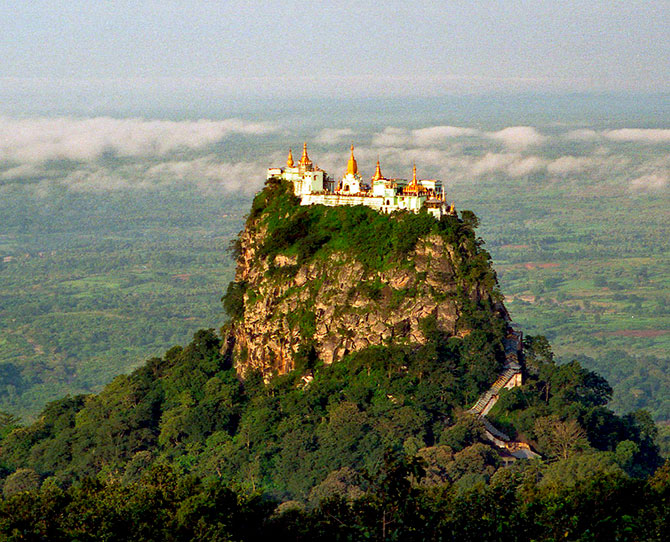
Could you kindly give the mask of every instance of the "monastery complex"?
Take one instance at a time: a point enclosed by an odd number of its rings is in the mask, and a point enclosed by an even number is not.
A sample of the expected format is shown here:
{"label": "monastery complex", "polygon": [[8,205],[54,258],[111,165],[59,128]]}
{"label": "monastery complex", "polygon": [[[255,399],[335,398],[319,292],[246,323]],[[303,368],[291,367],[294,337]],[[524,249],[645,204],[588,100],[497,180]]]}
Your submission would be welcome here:
{"label": "monastery complex", "polygon": [[365,205],[381,212],[390,213],[399,210],[406,210],[418,213],[423,208],[437,218],[448,214],[456,215],[455,207],[446,203],[443,184],[438,180],[418,180],[414,166],[412,180],[398,179],[387,179],[382,174],[378,160],[375,173],[369,181],[365,182],[359,172],[352,144],[351,153],[344,176],[337,184],[327,173],[312,163],[308,155],[305,142],[301,160],[296,164],[290,149],[285,167],[268,169],[267,178],[281,178],[292,182],[295,195],[299,197],[302,205],[322,204],[327,206],[348,205]]}

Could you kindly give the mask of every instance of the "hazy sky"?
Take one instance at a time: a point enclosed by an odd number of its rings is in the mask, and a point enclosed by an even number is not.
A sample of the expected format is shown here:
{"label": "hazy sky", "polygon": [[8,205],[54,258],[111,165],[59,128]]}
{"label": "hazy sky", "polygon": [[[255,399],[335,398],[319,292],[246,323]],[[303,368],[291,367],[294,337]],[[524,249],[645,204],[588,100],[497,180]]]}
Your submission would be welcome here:
{"label": "hazy sky", "polygon": [[243,94],[270,96],[404,95],[429,96],[452,93],[547,91],[670,92],[670,2],[662,0],[441,1],[423,2],[373,1],[306,2],[290,1],[182,1],[0,0],[0,89],[2,96],[46,93],[138,91],[167,95],[177,89],[188,93]]}

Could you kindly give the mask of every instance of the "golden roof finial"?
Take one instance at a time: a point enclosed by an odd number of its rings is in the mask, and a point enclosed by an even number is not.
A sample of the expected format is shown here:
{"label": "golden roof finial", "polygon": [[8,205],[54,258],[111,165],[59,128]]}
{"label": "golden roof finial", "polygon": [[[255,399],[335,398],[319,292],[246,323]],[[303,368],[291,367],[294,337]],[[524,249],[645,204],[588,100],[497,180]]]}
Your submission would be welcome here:
{"label": "golden roof finial", "polygon": [[306,165],[310,165],[311,161],[308,156],[307,151],[307,146],[306,142],[304,142],[303,147],[303,151],[302,156],[300,160],[300,164],[304,166]]}
{"label": "golden roof finial", "polygon": [[289,151],[287,161],[287,167],[291,167],[290,168],[294,167],[294,160],[292,155],[292,151],[290,148]]}
{"label": "golden roof finial", "polygon": [[351,147],[351,154],[350,158],[348,162],[347,169],[346,173],[349,174],[354,175],[358,173],[357,163],[354,157],[354,146],[352,142]]}
{"label": "golden roof finial", "polygon": [[416,169],[416,165],[414,162],[413,169],[413,177],[411,182],[409,186],[412,188],[417,188],[418,186],[417,176]]}
{"label": "golden roof finial", "polygon": [[374,182],[383,178],[381,171],[379,158],[376,165],[376,170],[372,180]]}

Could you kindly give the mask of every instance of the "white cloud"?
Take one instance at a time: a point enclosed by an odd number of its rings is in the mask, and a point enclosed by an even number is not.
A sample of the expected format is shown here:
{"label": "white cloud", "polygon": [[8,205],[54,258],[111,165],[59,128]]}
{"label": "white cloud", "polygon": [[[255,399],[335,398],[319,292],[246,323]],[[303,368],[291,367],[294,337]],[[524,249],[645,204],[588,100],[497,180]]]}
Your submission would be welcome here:
{"label": "white cloud", "polygon": [[407,145],[410,143],[410,135],[408,131],[403,129],[392,127],[386,127],[382,132],[374,135],[372,139],[372,146],[389,147],[399,147]]}
{"label": "white cloud", "polygon": [[205,192],[215,192],[219,191],[232,192],[239,192],[248,195],[252,194],[262,187],[264,180],[264,168],[262,164],[255,162],[240,162],[234,163],[217,161],[212,155],[193,160],[181,161],[170,161],[155,165],[147,170],[146,176],[156,183],[165,182],[176,182],[192,185]]}
{"label": "white cloud", "polygon": [[212,155],[190,160],[172,160],[149,166],[139,163],[123,168],[112,169],[91,163],[52,182],[70,190],[80,192],[103,192],[130,189],[153,189],[178,185],[192,187],[203,193],[228,193],[235,192],[247,195],[251,195],[261,188],[264,180],[264,164],[253,162],[240,162],[234,163],[217,161]]}
{"label": "white cloud", "polygon": [[315,140],[318,143],[326,145],[340,143],[344,141],[351,141],[354,134],[353,130],[349,128],[345,128],[341,129],[325,129],[321,131]]}
{"label": "white cloud", "polygon": [[35,164],[24,163],[8,169],[0,173],[0,179],[6,180],[10,180],[35,177],[44,174],[43,170]]}
{"label": "white cloud", "polygon": [[414,143],[419,146],[425,146],[438,145],[450,139],[464,137],[469,137],[481,135],[480,131],[472,128],[449,126],[435,126],[427,128],[412,130],[412,138]]}
{"label": "white cloud", "polygon": [[544,143],[548,139],[533,127],[525,126],[517,126],[507,127],[497,132],[483,132],[474,128],[450,126],[433,126],[409,131],[404,129],[388,126],[381,132],[374,135],[372,144],[376,146],[385,146],[398,147],[411,145],[418,146],[438,146],[455,139],[476,137],[492,139],[500,142],[509,148],[521,149],[527,147]]}
{"label": "white cloud", "polygon": [[545,169],[547,164],[546,160],[536,156],[530,156],[528,157],[524,157],[514,161],[507,168],[507,174],[511,177],[524,177],[533,173],[539,172]]}
{"label": "white cloud", "polygon": [[[24,185],[30,190],[39,185],[43,193],[50,186],[64,186],[71,190],[86,192],[183,186],[218,194],[236,192],[250,195],[262,187],[266,167],[285,164],[285,151],[264,154],[260,149],[249,162],[241,155],[233,160],[217,154],[223,146],[211,146],[233,134],[260,135],[279,130],[269,124],[244,122],[239,120],[174,122],[96,117],[89,119],[0,119],[0,185]],[[315,139],[331,150],[309,154],[313,161],[338,180],[343,173],[349,156],[348,141],[362,141],[355,151],[361,173],[365,179],[373,174],[376,159],[380,158],[383,173],[389,177],[409,178],[413,162],[420,178],[438,177],[448,184],[518,179],[547,172],[550,182],[570,178],[575,187],[592,187],[596,183],[619,190],[644,191],[659,190],[668,186],[670,156],[654,149],[644,153],[631,151],[628,141],[664,142],[670,130],[621,129],[606,132],[587,129],[558,132],[548,137],[531,126],[514,126],[491,132],[468,127],[436,125],[411,130],[390,126],[369,138],[350,128],[324,128]],[[581,141],[578,152],[570,144],[571,154],[563,154],[561,145],[549,147],[549,141],[564,144],[566,140]],[[114,161],[99,159],[107,151],[127,159]],[[48,161],[60,158],[75,160],[74,164],[55,164]]]}
{"label": "white cloud", "polygon": [[566,155],[551,161],[547,166],[547,172],[553,175],[565,176],[583,172],[594,166],[595,162],[593,158],[589,157]]}
{"label": "white cloud", "polygon": [[653,144],[666,143],[670,143],[670,129],[653,129],[631,128],[597,131],[590,129],[573,130],[561,136],[566,139],[578,141],[593,141],[606,139],[607,140],[621,142],[632,142]]}
{"label": "white cloud", "polygon": [[518,155],[487,152],[484,156],[473,164],[471,171],[476,176],[484,175],[505,170],[508,167],[516,160],[519,158]]}
{"label": "white cloud", "polygon": [[517,153],[497,153],[489,152],[473,163],[470,168],[471,173],[475,176],[484,176],[499,173],[501,173],[514,178],[519,177],[523,177],[530,174],[542,171],[547,166],[547,160],[536,156],[523,156]]}
{"label": "white cloud", "polygon": [[641,176],[630,181],[629,185],[632,191],[641,192],[659,191],[670,185],[670,174],[666,173],[654,173]]}
{"label": "white cloud", "polygon": [[466,138],[473,138],[490,139],[501,142],[505,146],[515,149],[522,149],[534,145],[540,145],[549,139],[531,126],[510,126],[496,132],[483,132],[477,129],[458,126],[431,126],[410,131],[392,126],[388,126],[372,137],[372,145],[382,147],[398,147],[415,146],[419,147],[442,146],[455,140]]}
{"label": "white cloud", "polygon": [[624,129],[611,130],[603,133],[604,137],[613,141],[651,143],[670,143],[670,129],[640,129],[626,128]]}
{"label": "white cloud", "polygon": [[[36,189],[39,185],[42,194],[46,194],[49,188],[60,187],[77,192],[102,193],[112,191],[135,189],[151,190],[176,186],[191,187],[203,193],[221,194],[234,192],[250,196],[262,187],[265,177],[266,161],[262,160],[250,162],[232,162],[222,161],[212,154],[189,160],[168,160],[158,163],[137,158],[122,166],[107,166],[95,161],[80,164],[75,170],[66,172],[57,169],[53,170],[35,168],[33,164],[20,165],[0,173],[0,180],[6,181],[6,185],[22,186],[39,196]],[[31,177],[31,182],[24,184],[23,177]]]}
{"label": "white cloud", "polygon": [[233,134],[247,134],[254,135],[270,133],[276,129],[272,125],[263,123],[249,123],[238,119],[185,121],[148,120],[135,118],[121,119],[102,117],[83,119],[62,117],[25,119],[0,118],[0,156],[4,160],[23,162],[43,162],[56,159],[68,159],[78,161],[89,161],[109,151],[122,156],[156,156],[182,149],[200,149]]}
{"label": "white cloud", "polygon": [[508,127],[496,132],[488,132],[488,137],[501,142],[506,146],[512,148],[523,148],[544,143],[547,138],[532,127],[528,126],[515,126]]}

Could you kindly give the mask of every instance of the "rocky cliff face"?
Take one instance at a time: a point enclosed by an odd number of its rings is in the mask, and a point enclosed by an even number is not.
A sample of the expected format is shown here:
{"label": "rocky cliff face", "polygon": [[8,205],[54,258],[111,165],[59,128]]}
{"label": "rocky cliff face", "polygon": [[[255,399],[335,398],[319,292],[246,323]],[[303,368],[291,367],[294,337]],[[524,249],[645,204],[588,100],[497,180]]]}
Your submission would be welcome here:
{"label": "rocky cliff face", "polygon": [[[471,226],[456,218],[448,217],[450,224],[440,225],[433,217],[408,214],[386,216],[367,209],[353,208],[298,207],[284,186],[270,184],[257,198],[244,230],[239,237],[236,277],[224,299],[233,317],[224,331],[226,339],[224,348],[232,355],[239,373],[243,376],[251,370],[258,370],[265,376],[285,373],[317,358],[328,364],[338,361],[348,353],[374,345],[403,344],[423,344],[427,341],[426,322],[430,320],[439,331],[449,336],[463,336],[471,330],[466,313],[474,308],[483,309],[494,319],[503,320],[506,314],[496,295],[495,279],[487,253],[480,248]],[[352,213],[357,216],[353,232],[346,225]],[[371,261],[367,252],[372,246],[381,256]],[[369,232],[368,246],[355,242]]]}

